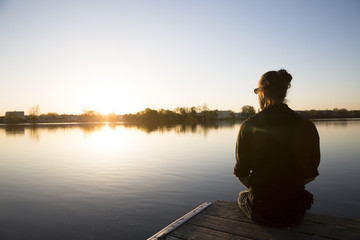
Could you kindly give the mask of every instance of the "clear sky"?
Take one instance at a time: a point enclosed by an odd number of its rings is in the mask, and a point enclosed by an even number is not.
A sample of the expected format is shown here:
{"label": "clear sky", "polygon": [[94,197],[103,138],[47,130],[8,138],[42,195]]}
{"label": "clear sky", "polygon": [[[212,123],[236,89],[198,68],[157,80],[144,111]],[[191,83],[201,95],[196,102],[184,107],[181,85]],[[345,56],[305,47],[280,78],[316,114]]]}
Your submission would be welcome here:
{"label": "clear sky", "polygon": [[55,112],[80,114],[84,109],[121,114],[142,110],[148,107],[155,109],[198,106],[206,103],[210,109],[239,111],[243,105],[251,105],[258,109],[257,97],[253,92],[261,75],[267,71],[285,68],[293,75],[292,87],[288,95],[289,106],[296,110],[346,108],[350,110],[360,108],[360,0],[259,1],[165,0],[128,1],[92,0],[31,0],[0,0],[0,115],[4,115],[5,111],[20,110],[27,111],[31,106],[39,105],[41,113]]}

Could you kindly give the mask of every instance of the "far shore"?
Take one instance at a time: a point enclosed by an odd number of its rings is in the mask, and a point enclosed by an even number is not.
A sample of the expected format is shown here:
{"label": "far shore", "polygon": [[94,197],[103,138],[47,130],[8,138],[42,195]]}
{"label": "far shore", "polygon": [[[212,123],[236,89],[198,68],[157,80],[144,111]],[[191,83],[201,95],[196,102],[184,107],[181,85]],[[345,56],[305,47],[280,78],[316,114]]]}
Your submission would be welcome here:
{"label": "far shore", "polygon": [[[6,116],[0,117],[0,124],[19,124],[28,123],[32,124],[43,123],[51,124],[58,123],[79,123],[114,122],[121,122],[133,124],[155,123],[158,124],[202,124],[219,121],[241,121],[251,116],[256,114],[254,107],[247,105],[243,106],[241,112],[236,113],[230,110],[209,110],[206,105],[202,107],[177,108],[172,111],[163,109],[155,110],[148,108],[135,114],[131,114],[117,115],[114,113],[103,115],[95,111],[86,111],[82,114],[78,115],[70,114],[62,114],[60,115],[56,113],[40,114],[38,112],[38,108],[31,114],[25,115],[24,111],[18,111],[6,112]],[[310,119],[314,121],[354,119],[360,119],[360,110],[356,110],[338,109],[336,108],[332,110],[317,110],[295,111],[305,118]]]}
{"label": "far shore", "polygon": [[[60,125],[81,125],[92,124],[90,125],[99,124],[107,124],[126,125],[130,125],[128,124],[135,125],[151,124],[164,125],[176,125],[181,124],[190,125],[197,124],[202,125],[206,125],[210,122],[202,123],[204,122],[167,122],[161,121],[157,122],[149,121],[49,121],[47,122],[36,122],[34,123],[30,122],[8,123],[0,123],[0,127],[3,126],[40,126],[53,125],[51,126]],[[309,119],[314,122],[337,121],[360,121],[360,118],[356,117],[351,118],[331,118]],[[240,118],[238,119],[220,119],[211,121],[210,123],[223,122],[241,122],[245,120]]]}

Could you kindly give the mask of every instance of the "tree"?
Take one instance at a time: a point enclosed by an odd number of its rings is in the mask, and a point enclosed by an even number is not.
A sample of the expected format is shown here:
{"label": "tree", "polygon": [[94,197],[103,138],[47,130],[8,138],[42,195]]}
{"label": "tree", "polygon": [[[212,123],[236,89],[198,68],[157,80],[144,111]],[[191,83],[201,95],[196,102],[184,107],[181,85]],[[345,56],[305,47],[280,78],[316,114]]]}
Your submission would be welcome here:
{"label": "tree", "polygon": [[45,115],[40,115],[46,117],[47,120],[53,121],[57,121],[59,118],[59,114],[58,114],[55,112],[50,112]]}
{"label": "tree", "polygon": [[209,108],[205,102],[201,107],[198,108],[201,108],[202,111],[209,111]]}
{"label": "tree", "polygon": [[242,107],[241,112],[241,117],[243,118],[247,118],[253,115],[255,115],[256,112],[255,111],[254,107],[249,105],[246,105]]}
{"label": "tree", "polygon": [[108,114],[107,113],[106,120],[109,122],[117,122],[118,120],[118,116],[113,112]]}
{"label": "tree", "polygon": [[197,108],[195,107],[191,107],[190,110],[189,117],[188,117],[191,122],[196,121],[197,115]]}
{"label": "tree", "polygon": [[234,112],[230,110],[229,115],[228,113],[228,118],[233,119],[235,118],[235,113]]}
{"label": "tree", "polygon": [[145,110],[141,112],[142,118],[144,121],[151,122],[158,121],[159,119],[159,115],[157,111],[149,108],[146,108]]}
{"label": "tree", "polygon": [[80,119],[81,121],[90,122],[102,121],[103,119],[102,120],[102,115],[98,112],[91,110],[83,109],[83,113],[81,114]]}
{"label": "tree", "polygon": [[32,106],[28,111],[29,114],[28,115],[29,120],[33,123],[37,122],[39,113],[39,107],[37,104],[36,106]]}

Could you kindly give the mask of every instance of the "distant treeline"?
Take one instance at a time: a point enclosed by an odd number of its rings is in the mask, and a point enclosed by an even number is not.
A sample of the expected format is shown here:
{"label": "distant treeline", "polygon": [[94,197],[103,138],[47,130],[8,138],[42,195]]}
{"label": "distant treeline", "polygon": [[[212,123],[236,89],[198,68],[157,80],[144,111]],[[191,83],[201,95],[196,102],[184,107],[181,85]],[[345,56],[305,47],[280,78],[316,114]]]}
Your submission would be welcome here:
{"label": "distant treeline", "polygon": [[[19,116],[16,112],[8,112],[5,117],[0,117],[0,123],[6,123],[10,124],[19,123],[46,123],[69,122],[119,122],[119,121],[138,124],[143,123],[148,123],[165,124],[169,123],[173,124],[182,123],[189,123],[191,124],[198,123],[202,124],[220,120],[227,120],[244,119],[256,113],[254,107],[248,105],[243,106],[240,113],[236,113],[230,110],[225,111],[213,110],[209,110],[206,105],[199,107],[193,107],[189,108],[185,107],[180,107],[176,108],[172,111],[163,109],[155,110],[149,108],[134,114],[117,115],[114,113],[103,115],[95,111],[84,111],[81,115],[76,115],[51,113],[38,115],[38,114],[32,114]],[[323,119],[346,118],[360,118],[360,110],[356,110],[338,109],[336,108],[332,110],[316,110],[296,111],[301,115],[309,119]]]}
{"label": "distant treeline", "polygon": [[[219,110],[212,110],[204,109],[201,111],[196,111],[199,110],[195,107],[187,108],[177,108],[173,111],[169,110],[161,109],[157,111],[152,109],[148,108],[135,114],[127,114],[123,116],[123,121],[128,122],[190,122],[188,123],[195,122],[206,122],[211,121],[217,119]],[[235,116],[230,116],[233,117]]]}
{"label": "distant treeline", "polygon": [[305,118],[312,119],[322,119],[341,118],[360,118],[360,110],[348,110],[343,108],[341,109],[334,108],[336,109],[330,110],[315,110],[299,111],[298,113],[305,117]]}
{"label": "distant treeline", "polygon": [[5,117],[0,118],[0,123],[46,123],[69,122],[116,122],[121,121],[131,123],[162,123],[160,124],[169,123],[205,123],[210,121],[232,119],[241,118],[245,118],[251,115],[255,114],[255,109],[251,106],[246,105],[242,108],[241,113],[235,113],[230,110],[224,111],[210,110],[205,103],[203,106],[193,107],[189,108],[185,107],[176,107],[173,111],[164,109],[156,110],[148,108],[142,111],[133,114],[117,115],[114,113],[103,115],[95,111],[86,110],[80,115],[59,114],[52,112],[45,114],[38,115],[38,107],[30,114],[25,116],[23,112],[7,112]]}
{"label": "distant treeline", "polygon": [[[178,122],[199,123],[219,120],[222,119],[230,120],[233,119],[244,119],[255,114],[255,109],[251,106],[247,105],[242,107],[240,114],[237,114],[232,111],[222,111],[216,110],[200,109],[195,107],[189,108],[177,108],[173,111],[161,109],[157,111],[149,108],[135,114],[127,114],[122,117],[125,122]],[[338,109],[336,108],[332,110],[314,110],[298,111],[298,113],[306,118],[311,119],[323,119],[346,118],[360,118],[360,110],[356,110]]]}
{"label": "distant treeline", "polygon": [[103,115],[95,111],[83,111],[85,112],[79,115],[69,114],[59,114],[52,112],[45,114],[37,115],[31,114],[24,116],[19,116],[16,112],[12,112],[8,113],[5,117],[0,117],[0,123],[7,123],[11,124],[22,123],[51,123],[74,122],[117,122],[120,120],[119,116],[114,113],[106,114],[108,115]]}

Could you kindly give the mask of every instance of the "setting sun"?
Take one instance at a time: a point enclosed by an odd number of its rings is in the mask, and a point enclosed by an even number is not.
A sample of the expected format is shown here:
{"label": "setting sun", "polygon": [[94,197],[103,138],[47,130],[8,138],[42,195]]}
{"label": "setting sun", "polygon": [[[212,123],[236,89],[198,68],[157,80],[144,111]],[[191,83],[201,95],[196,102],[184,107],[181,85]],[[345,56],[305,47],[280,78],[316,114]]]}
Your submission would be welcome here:
{"label": "setting sun", "polygon": [[131,111],[135,107],[131,103],[130,96],[117,88],[111,88],[110,86],[103,85],[94,87],[87,89],[84,94],[83,101],[84,107],[83,105],[83,110],[90,110],[98,112],[102,114],[102,115],[106,115],[110,113],[122,114]]}

